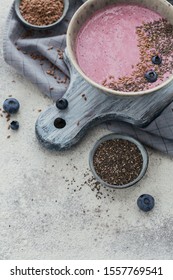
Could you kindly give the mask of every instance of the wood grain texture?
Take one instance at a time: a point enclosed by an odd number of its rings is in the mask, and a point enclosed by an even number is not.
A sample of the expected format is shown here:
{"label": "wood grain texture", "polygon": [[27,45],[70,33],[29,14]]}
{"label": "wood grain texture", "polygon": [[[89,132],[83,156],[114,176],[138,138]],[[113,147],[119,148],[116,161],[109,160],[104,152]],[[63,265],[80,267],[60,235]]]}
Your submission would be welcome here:
{"label": "wood grain texture", "polygon": [[[69,104],[67,110],[60,110],[54,105],[50,106],[46,111],[40,114],[35,126],[36,134],[39,140],[46,148],[58,150],[68,149],[82,138],[90,127],[108,120],[118,120],[125,121],[140,127],[145,127],[157,116],[161,113],[164,108],[173,100],[173,80],[164,88],[149,95],[126,97],[107,95],[92,86],[83,79],[76,71],[69,61],[67,54],[65,54],[64,59],[70,71],[71,81],[69,87],[64,96],[68,101]],[[63,118],[66,122],[66,126],[60,130],[53,125],[56,118]]]}

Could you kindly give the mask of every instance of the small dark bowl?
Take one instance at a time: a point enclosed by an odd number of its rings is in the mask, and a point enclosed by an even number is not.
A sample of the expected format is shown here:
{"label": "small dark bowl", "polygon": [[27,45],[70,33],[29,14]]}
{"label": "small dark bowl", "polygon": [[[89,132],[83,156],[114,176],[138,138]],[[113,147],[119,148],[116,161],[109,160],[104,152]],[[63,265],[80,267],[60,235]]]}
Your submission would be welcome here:
{"label": "small dark bowl", "polygon": [[[103,137],[96,142],[94,146],[90,152],[89,157],[89,165],[94,177],[95,177],[97,181],[99,181],[102,185],[116,189],[120,189],[127,188],[135,184],[142,179],[142,178],[145,174],[148,166],[148,161],[149,159],[147,151],[141,143],[135,139],[131,137],[126,135],[122,135],[114,133],[113,133]],[[142,168],[140,173],[136,179],[132,181],[127,184],[123,185],[112,185],[102,180],[98,175],[95,170],[93,162],[93,158],[96,151],[99,145],[104,142],[108,140],[114,140],[116,139],[122,139],[127,140],[135,144],[141,153],[143,161],[143,163]]]}
{"label": "small dark bowl", "polygon": [[69,0],[64,0],[64,10],[62,15],[61,18],[60,18],[55,22],[49,25],[45,25],[41,26],[33,25],[26,21],[21,14],[20,11],[19,7],[20,5],[21,0],[15,0],[15,10],[18,17],[21,22],[27,27],[31,29],[39,30],[43,30],[50,29],[54,27],[60,23],[64,18],[69,8]]}

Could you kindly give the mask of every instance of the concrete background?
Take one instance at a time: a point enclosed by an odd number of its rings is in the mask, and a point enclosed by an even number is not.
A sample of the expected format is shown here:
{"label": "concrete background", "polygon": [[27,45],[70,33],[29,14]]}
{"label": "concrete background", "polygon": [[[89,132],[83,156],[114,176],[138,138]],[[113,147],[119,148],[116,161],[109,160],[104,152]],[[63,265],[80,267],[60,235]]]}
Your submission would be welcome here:
{"label": "concrete background", "polygon": [[[0,66],[1,81],[0,86],[0,109],[4,99],[11,95],[19,100],[21,105],[20,112],[10,120],[17,119],[20,123],[20,130],[16,132],[8,130],[8,123],[4,113],[0,120],[0,180],[0,259],[173,259],[173,236],[172,232],[173,224],[173,160],[152,150],[148,149],[150,160],[147,173],[140,183],[128,189],[114,191],[100,187],[96,188],[94,181],[90,182],[92,177],[88,167],[88,153],[97,139],[109,132],[102,126],[90,130],[84,139],[77,146],[66,152],[51,152],[41,147],[38,142],[35,135],[35,122],[39,114],[38,110],[45,110],[52,102],[41,94],[38,89],[19,75],[4,62],[1,47]],[[156,204],[154,210],[146,214],[137,209],[136,200],[141,193],[148,193],[154,196]],[[13,0],[0,0],[0,43],[2,47],[3,31],[7,14]]]}

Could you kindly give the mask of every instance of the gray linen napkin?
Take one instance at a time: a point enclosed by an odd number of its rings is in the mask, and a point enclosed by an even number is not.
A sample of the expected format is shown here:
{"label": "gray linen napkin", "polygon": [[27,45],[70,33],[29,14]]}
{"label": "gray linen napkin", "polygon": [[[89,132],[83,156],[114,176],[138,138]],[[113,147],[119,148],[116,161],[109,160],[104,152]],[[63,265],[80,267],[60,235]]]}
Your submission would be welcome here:
{"label": "gray linen napkin", "polygon": [[[21,74],[39,87],[42,92],[54,100],[56,100],[64,95],[69,83],[69,72],[62,58],[62,52],[64,51],[66,44],[66,35],[65,35],[69,21],[74,13],[82,3],[87,0],[70,0],[70,9],[62,23],[52,30],[47,32],[29,31],[18,21],[14,9],[14,3],[12,6],[6,24],[3,49],[5,61],[12,66]],[[125,122],[113,121],[106,123],[107,128],[113,132],[127,134],[136,138],[146,145],[172,156],[173,154],[173,101],[160,115],[145,128],[141,129]],[[173,0],[170,1],[172,5]]]}
{"label": "gray linen napkin", "polygon": [[66,33],[68,24],[73,14],[83,2],[79,0],[70,0],[70,5],[69,10],[64,20],[56,27],[50,31],[30,31],[25,28],[21,22],[19,22],[14,9],[14,2],[11,8],[8,16],[5,29],[3,49],[4,58],[6,62],[16,69],[19,73],[38,86],[42,92],[54,100],[56,100],[64,95],[69,83],[69,72],[62,58],[62,53],[66,46]]}

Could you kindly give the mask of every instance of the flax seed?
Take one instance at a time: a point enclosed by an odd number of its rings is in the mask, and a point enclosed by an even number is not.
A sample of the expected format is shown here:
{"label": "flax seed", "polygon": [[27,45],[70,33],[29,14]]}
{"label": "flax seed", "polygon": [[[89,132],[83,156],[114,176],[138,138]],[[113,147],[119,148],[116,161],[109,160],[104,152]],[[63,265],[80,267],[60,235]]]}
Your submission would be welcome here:
{"label": "flax seed", "polygon": [[64,1],[62,0],[53,0],[49,1],[45,0],[22,0],[19,7],[21,14],[26,21],[30,23],[38,26],[49,25],[57,21],[62,16],[64,8]]}

